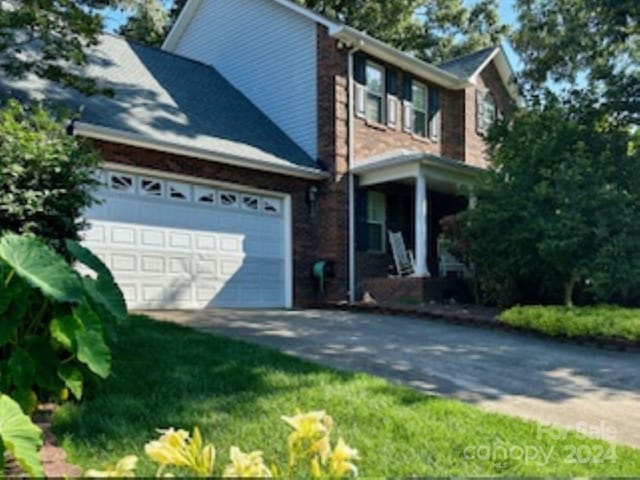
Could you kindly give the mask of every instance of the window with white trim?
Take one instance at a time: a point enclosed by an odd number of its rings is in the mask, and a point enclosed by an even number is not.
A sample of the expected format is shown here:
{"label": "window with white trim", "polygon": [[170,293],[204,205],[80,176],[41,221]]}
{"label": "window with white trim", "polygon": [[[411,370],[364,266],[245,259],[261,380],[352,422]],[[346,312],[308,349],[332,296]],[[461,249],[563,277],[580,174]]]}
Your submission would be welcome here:
{"label": "window with white trim", "polygon": [[135,193],[135,186],[134,177],[130,175],[123,174],[112,172],[109,175],[109,188],[115,191],[132,194]]}
{"label": "window with white trim", "polygon": [[484,98],[484,122],[485,130],[487,130],[495,123],[497,116],[497,109],[495,101],[493,95],[488,91]]}
{"label": "window with white trim", "polygon": [[259,205],[260,201],[259,197],[252,195],[243,195],[242,198],[242,205],[243,209],[255,211],[259,211]]}
{"label": "window with white trim", "polygon": [[369,121],[380,124],[384,122],[385,72],[383,67],[367,60],[366,65],[366,87],[367,91],[366,112],[366,116]]}
{"label": "window with white trim", "polygon": [[171,182],[167,182],[167,187],[168,197],[171,199],[181,201],[189,201],[191,196],[191,190],[190,185],[186,184],[186,183],[170,181]]}
{"label": "window with white trim", "polygon": [[263,198],[263,210],[268,213],[280,213],[282,206],[281,200],[274,198]]}
{"label": "window with white trim", "polygon": [[220,192],[220,205],[227,207],[238,207],[238,194],[231,192],[226,191],[224,192]]}
{"label": "window with white trim", "polygon": [[427,122],[428,102],[427,104],[428,92],[427,87],[423,84],[414,80],[412,83],[412,104],[413,108],[412,119],[412,133],[423,137],[427,137]]}
{"label": "window with white trim", "polygon": [[140,193],[142,196],[155,197],[163,197],[164,192],[164,188],[163,182],[159,180],[141,177],[140,180]]}
{"label": "window with white trim", "polygon": [[206,187],[199,186],[195,186],[194,189],[195,202],[213,205],[217,204],[216,199],[216,190]]}
{"label": "window with white trim", "polygon": [[369,191],[367,194],[367,226],[368,244],[369,250],[373,252],[384,253],[386,249],[386,197],[384,193]]}

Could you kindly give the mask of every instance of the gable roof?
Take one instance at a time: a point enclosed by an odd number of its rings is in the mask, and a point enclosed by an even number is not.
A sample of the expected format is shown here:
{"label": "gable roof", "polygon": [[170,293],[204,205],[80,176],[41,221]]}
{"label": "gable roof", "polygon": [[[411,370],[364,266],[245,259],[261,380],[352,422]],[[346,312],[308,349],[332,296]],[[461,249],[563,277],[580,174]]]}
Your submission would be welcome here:
{"label": "gable roof", "polygon": [[[400,50],[371,36],[366,33],[328,18],[300,5],[292,0],[263,0],[274,2],[310,20],[326,27],[330,35],[343,42],[349,47],[362,51],[439,85],[453,89],[461,89],[474,85],[478,71],[474,70],[470,76],[466,73],[471,70],[471,62],[463,68],[444,68],[449,61],[439,66],[423,61],[408,53]],[[216,0],[188,0],[164,42],[162,48],[171,51],[175,49],[188,25],[193,18],[202,2]],[[510,94],[516,101],[520,102],[520,94],[513,84],[515,73],[500,46],[492,49],[485,49],[472,55],[478,55],[477,60],[482,68],[488,64],[485,55],[492,56],[499,54],[505,57],[500,60],[501,76]],[[478,60],[484,58],[485,63]],[[458,60],[454,58],[451,62]]]}
{"label": "gable roof", "polygon": [[466,78],[470,78],[485,64],[494,53],[497,47],[490,47],[465,55],[448,60],[440,64],[438,67],[459,77]]}
{"label": "gable roof", "polygon": [[98,79],[100,86],[111,88],[116,94],[112,97],[100,95],[88,97],[32,76],[23,80],[0,79],[0,91],[5,96],[16,96],[62,103],[81,112],[76,128],[76,133],[96,138],[112,137],[125,143],[147,144],[152,148],[229,163],[245,167],[317,178],[323,174],[316,162],[240,92],[236,89],[212,67],[157,49],[107,34],[102,36],[99,45],[90,51],[88,64],[84,69],[88,75]]}

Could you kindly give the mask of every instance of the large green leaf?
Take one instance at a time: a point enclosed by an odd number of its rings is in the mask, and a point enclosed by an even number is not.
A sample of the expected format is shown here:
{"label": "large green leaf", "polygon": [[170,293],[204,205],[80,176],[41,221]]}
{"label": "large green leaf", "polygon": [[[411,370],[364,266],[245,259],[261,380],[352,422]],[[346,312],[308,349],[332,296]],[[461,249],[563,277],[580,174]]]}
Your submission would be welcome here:
{"label": "large green leaf", "polygon": [[127,318],[127,307],[122,292],[116,284],[110,278],[99,276],[97,280],[87,277],[82,278],[85,290],[92,300],[100,304],[112,315],[120,322]]}
{"label": "large green leaf", "polygon": [[68,364],[62,364],[58,369],[58,376],[63,380],[65,385],[71,392],[77,400],[81,400],[83,391],[83,377],[82,372],[78,368]]}
{"label": "large green leaf", "polygon": [[68,251],[76,260],[88,267],[101,276],[109,278],[113,280],[113,277],[108,267],[103,263],[101,259],[94,255],[91,251],[72,240],[66,240],[66,246]]}
{"label": "large green leaf", "polygon": [[32,423],[29,417],[23,413],[19,405],[8,396],[0,394],[0,441],[4,445],[4,449],[11,453],[25,471],[32,476],[43,477],[44,473],[39,456],[39,450],[42,444],[42,433],[40,429]]}
{"label": "large green leaf", "polygon": [[111,352],[105,341],[101,321],[85,300],[72,311],[74,316],[84,327],[76,332],[77,354],[78,360],[87,365],[88,368],[97,375],[103,378],[108,377],[111,369]]}
{"label": "large green leaf", "polygon": [[34,237],[28,236],[21,236],[11,233],[6,233],[0,239],[0,258],[22,278],[34,287],[39,289],[48,297],[60,302],[76,302],[82,299],[83,291],[79,276],[65,261],[64,259]]}
{"label": "large green leaf", "polygon": [[77,331],[82,328],[82,324],[72,313],[58,316],[52,320],[49,327],[52,337],[60,343],[67,351],[75,353],[76,351],[75,339]]}

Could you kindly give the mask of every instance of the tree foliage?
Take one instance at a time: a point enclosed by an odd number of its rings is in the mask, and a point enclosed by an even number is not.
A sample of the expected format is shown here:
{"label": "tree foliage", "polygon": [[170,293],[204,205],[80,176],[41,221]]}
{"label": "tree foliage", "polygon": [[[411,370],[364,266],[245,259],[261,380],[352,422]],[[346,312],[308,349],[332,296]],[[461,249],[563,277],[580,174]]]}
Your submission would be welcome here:
{"label": "tree foliage", "polygon": [[87,62],[87,48],[96,44],[103,27],[103,19],[97,10],[117,4],[117,0],[51,0],[47,1],[25,0],[3,1],[0,11],[0,51],[2,55],[0,62],[0,71],[2,75],[13,77],[21,77],[28,73],[89,93],[99,92],[95,82],[78,71],[78,67]]}
{"label": "tree foliage", "polygon": [[53,115],[40,105],[24,106],[11,99],[0,111],[0,230],[37,234],[59,251],[64,251],[64,239],[78,239],[78,232],[85,226],[80,216],[84,210],[93,204],[92,190],[97,184],[91,174],[99,164],[99,157],[81,140],[67,134],[62,115]]}
{"label": "tree foliage", "polygon": [[162,44],[166,34],[169,22],[169,14],[164,8],[162,2],[158,0],[139,0],[131,6],[132,14],[126,22],[120,28],[118,33],[129,39],[152,45],[158,46]]}
{"label": "tree foliage", "polygon": [[582,286],[598,299],[605,301],[625,295],[640,286],[640,251],[637,246],[640,235],[640,152],[632,149],[632,135],[629,129],[618,125],[597,110],[584,107],[573,109],[551,102],[545,106],[519,112],[510,124],[503,123],[493,128],[489,138],[492,154],[492,168],[478,187],[478,207],[460,215],[462,242],[482,282],[496,293],[513,286],[530,297],[560,299],[571,306],[576,286]]}
{"label": "tree foliage", "polygon": [[548,80],[566,82],[570,85],[592,90],[598,94],[600,107],[619,117],[624,117],[636,124],[640,122],[640,2],[633,0],[518,0],[516,5],[519,15],[519,27],[514,36],[515,46],[525,62],[524,76],[535,90]]}

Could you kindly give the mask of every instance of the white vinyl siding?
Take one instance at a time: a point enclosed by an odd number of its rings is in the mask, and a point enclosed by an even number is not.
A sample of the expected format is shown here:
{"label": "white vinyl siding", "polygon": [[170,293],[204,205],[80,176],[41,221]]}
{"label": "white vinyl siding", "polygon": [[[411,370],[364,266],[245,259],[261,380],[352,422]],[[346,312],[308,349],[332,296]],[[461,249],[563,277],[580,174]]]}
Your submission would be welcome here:
{"label": "white vinyl siding", "polygon": [[228,80],[245,95],[313,158],[317,158],[317,33],[315,23],[276,3],[259,0],[206,0],[201,3],[188,26],[177,43],[176,53],[213,66]]}

